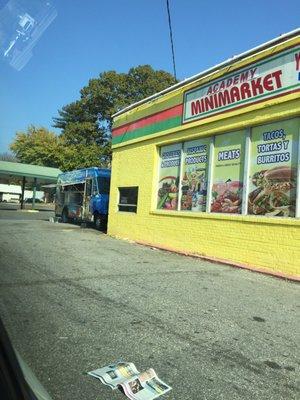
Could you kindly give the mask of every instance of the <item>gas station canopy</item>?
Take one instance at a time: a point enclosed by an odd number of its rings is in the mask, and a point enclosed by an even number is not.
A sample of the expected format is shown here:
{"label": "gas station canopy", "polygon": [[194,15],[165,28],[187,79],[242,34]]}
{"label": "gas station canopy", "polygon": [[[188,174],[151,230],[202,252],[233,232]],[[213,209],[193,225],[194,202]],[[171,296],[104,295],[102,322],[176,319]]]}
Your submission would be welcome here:
{"label": "gas station canopy", "polygon": [[36,191],[37,185],[44,185],[53,183],[57,181],[58,175],[62,172],[60,169],[28,164],[17,163],[4,161],[0,161],[0,182],[10,184],[11,181],[17,178],[21,179],[21,200],[20,198],[21,209],[25,208],[24,207],[24,197],[25,185],[32,187],[33,192],[32,209],[35,205],[35,201]]}
{"label": "gas station canopy", "polygon": [[58,175],[62,172],[60,169],[54,168],[35,165],[18,163],[4,161],[0,161],[0,179],[5,181],[9,181],[12,177],[17,177],[21,178],[25,177],[27,183],[34,183],[35,180],[38,180],[39,184],[45,184],[58,181],[57,180]]}

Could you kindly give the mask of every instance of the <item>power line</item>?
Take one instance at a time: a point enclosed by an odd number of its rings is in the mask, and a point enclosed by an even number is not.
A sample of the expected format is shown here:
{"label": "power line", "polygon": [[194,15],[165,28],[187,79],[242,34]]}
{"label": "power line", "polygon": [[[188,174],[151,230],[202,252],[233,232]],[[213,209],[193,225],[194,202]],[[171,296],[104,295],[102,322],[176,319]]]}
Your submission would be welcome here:
{"label": "power line", "polygon": [[169,0],[166,0],[167,9],[168,17],[169,28],[170,38],[172,54],[173,64],[174,78],[176,82],[177,80],[176,71],[175,56],[173,40],[172,27],[171,22],[170,11],[169,4]]}

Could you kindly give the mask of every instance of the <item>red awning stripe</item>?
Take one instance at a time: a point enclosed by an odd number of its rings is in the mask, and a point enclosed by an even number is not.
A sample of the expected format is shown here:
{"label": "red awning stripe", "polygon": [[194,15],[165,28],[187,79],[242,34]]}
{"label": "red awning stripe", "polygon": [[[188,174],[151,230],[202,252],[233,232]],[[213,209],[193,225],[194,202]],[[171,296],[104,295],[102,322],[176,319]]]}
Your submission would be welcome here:
{"label": "red awning stripe", "polygon": [[179,104],[166,110],[147,116],[132,122],[130,122],[112,130],[112,136],[115,137],[134,130],[168,119],[174,117],[182,115],[183,104]]}

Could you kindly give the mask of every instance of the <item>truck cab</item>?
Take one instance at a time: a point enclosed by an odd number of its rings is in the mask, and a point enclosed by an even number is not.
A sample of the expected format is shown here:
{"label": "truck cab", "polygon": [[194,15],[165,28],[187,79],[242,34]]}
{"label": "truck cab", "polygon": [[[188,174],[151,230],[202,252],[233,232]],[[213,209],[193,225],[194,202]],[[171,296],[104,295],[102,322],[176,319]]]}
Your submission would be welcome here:
{"label": "truck cab", "polygon": [[107,224],[109,199],[110,179],[111,173],[109,169],[103,169],[96,167],[92,167],[66,172],[59,175],[56,188],[55,209],[55,213],[56,217],[60,218],[62,222],[69,222],[73,221],[84,222],[93,222],[97,229],[105,229]]}

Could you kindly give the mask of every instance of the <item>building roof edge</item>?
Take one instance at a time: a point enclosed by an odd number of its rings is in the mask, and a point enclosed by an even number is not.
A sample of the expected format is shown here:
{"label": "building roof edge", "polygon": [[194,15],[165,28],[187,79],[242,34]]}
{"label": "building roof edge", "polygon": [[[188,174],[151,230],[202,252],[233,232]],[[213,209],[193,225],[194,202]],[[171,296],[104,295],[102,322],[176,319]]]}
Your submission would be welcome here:
{"label": "building roof edge", "polygon": [[148,97],[132,104],[117,112],[112,115],[113,118],[118,116],[128,111],[157,98],[161,97],[161,96],[179,88],[198,79],[206,76],[212,73],[217,71],[221,68],[228,66],[244,58],[253,54],[258,53],[279,44],[284,41],[292,38],[300,34],[300,28],[290,31],[262,44],[224,61],[197,74],[192,76]]}

